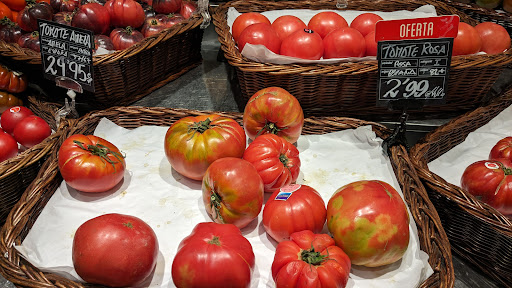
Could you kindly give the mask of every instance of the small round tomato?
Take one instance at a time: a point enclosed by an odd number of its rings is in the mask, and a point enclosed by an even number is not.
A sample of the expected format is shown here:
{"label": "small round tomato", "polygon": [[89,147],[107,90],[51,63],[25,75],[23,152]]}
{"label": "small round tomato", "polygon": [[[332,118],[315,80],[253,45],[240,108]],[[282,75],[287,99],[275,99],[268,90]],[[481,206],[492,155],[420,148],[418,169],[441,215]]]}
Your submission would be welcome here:
{"label": "small round tomato", "polygon": [[18,144],[14,138],[10,135],[2,131],[0,133],[0,162],[2,162],[8,159],[16,156],[18,152]]}
{"label": "small round tomato", "polygon": [[110,29],[110,16],[109,12],[107,8],[98,3],[94,2],[92,3],[88,3],[80,6],[73,17],[72,22],[72,26],[89,30],[93,31],[94,34],[106,34]]}
{"label": "small round tomato", "polygon": [[270,20],[265,16],[262,14],[255,12],[247,12],[249,13],[244,13],[238,16],[234,21],[231,29],[234,41],[237,43],[240,36],[240,35],[244,29],[253,24],[260,23],[262,23],[271,24]]}
{"label": "small round tomato", "polygon": [[255,24],[252,24],[242,31],[238,40],[238,48],[241,53],[247,43],[255,45],[264,45],[268,49],[276,54],[280,54],[281,40],[277,33],[273,30],[271,25],[267,23],[259,23]]}
{"label": "small round tomato", "polygon": [[476,29],[470,25],[466,23],[460,22],[458,28],[458,33],[453,42],[453,56],[474,54],[480,51],[482,44],[480,37]]}
{"label": "small round tomato", "polygon": [[53,16],[53,9],[48,3],[44,2],[38,3],[32,3],[28,5],[21,11],[17,18],[17,22],[20,27],[25,31],[30,32],[34,31],[38,29],[37,19],[42,19],[51,21]]}
{"label": "small round tomato", "polygon": [[295,16],[291,15],[282,15],[276,19],[271,23],[272,27],[276,32],[279,36],[282,41],[288,36],[299,30],[303,30],[307,28],[307,25],[299,18]]}
{"label": "small round tomato", "polygon": [[13,135],[16,141],[26,148],[30,148],[40,143],[49,136],[51,135],[51,129],[47,122],[43,119],[35,115],[31,115],[23,119],[16,125],[14,130]]}
{"label": "small round tomato", "polygon": [[58,163],[61,174],[63,178],[70,187],[83,192],[106,192],[121,182],[124,176],[125,166],[126,166],[124,157],[117,147],[105,139],[92,135],[85,136],[85,135],[76,134],[67,138],[60,147],[58,155]]}
{"label": "small round tomato", "polygon": [[325,203],[319,193],[311,187],[306,185],[292,184],[280,188],[272,194],[265,204],[263,211],[262,220],[265,230],[272,238],[278,242],[289,240],[292,233],[305,230],[309,230],[315,233],[320,233],[324,226],[326,219],[326,210]]}
{"label": "small round tomato", "polygon": [[263,182],[255,168],[250,162],[239,158],[229,157],[225,157],[214,161],[208,168],[204,176],[202,183],[202,190],[203,200],[207,213],[214,222],[222,224],[233,224],[239,228],[245,227],[257,217],[262,209],[264,192],[263,189]]}
{"label": "small round tomato", "polygon": [[492,160],[496,160],[504,158],[509,160],[512,161],[512,137],[505,137],[496,143],[491,150],[489,155],[489,159]]}
{"label": "small round tomato", "polygon": [[145,14],[141,4],[133,0],[109,0],[105,5],[110,15],[110,24],[115,27],[125,27],[129,26],[133,28],[137,28],[141,27],[144,23],[145,18]]}
{"label": "small round tomato", "polygon": [[323,38],[331,31],[349,26],[346,20],[342,16],[335,12],[331,11],[326,11],[315,14],[308,23],[308,28],[316,32]]}
{"label": "small round tomato", "polygon": [[511,45],[511,38],[509,34],[506,29],[502,26],[498,24],[491,22],[484,22],[474,26],[479,35],[481,39],[482,43],[480,50],[488,54],[497,54],[502,53],[509,49]]}
{"label": "small round tomato", "polygon": [[365,39],[358,30],[348,27],[343,28],[335,30],[326,35],[323,40],[324,46],[324,53],[323,55],[324,59],[339,58],[357,57],[361,57],[365,56],[366,50],[366,44]]}
{"label": "small round tomato", "polygon": [[4,111],[1,115],[0,120],[0,124],[3,130],[7,133],[12,135],[15,128],[18,123],[25,118],[29,116],[34,115],[31,110],[23,106],[14,106]]}
{"label": "small round tomato", "polygon": [[369,56],[376,56],[377,54],[378,44],[375,38],[375,31],[372,31],[365,36],[366,54],[364,55]]}
{"label": "small round tomato", "polygon": [[139,31],[129,26],[125,28],[116,28],[111,32],[110,37],[114,46],[115,50],[123,50],[130,47],[143,40],[144,38],[143,34]]}
{"label": "small round tomato", "polygon": [[374,13],[363,13],[359,15],[351,22],[350,27],[355,29],[359,31],[363,36],[364,38],[369,32],[374,31],[376,27],[376,23],[381,20],[383,20],[383,18],[378,15]]}
{"label": "small round tomato", "polygon": [[294,57],[303,59],[314,60],[318,60],[322,57],[324,50],[322,38],[319,34],[311,30],[307,29],[298,30],[282,40],[280,51],[281,55]]}

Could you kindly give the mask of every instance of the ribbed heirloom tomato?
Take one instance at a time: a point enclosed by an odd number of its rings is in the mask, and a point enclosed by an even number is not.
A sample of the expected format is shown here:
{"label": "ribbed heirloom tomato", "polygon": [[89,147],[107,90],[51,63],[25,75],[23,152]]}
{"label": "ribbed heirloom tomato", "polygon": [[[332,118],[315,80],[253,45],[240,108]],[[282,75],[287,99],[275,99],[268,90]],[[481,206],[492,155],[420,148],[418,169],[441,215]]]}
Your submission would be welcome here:
{"label": "ribbed heirloom tomato", "polygon": [[491,150],[489,155],[489,159],[492,160],[496,160],[504,158],[510,160],[508,161],[512,161],[512,137],[505,137],[496,143]]}

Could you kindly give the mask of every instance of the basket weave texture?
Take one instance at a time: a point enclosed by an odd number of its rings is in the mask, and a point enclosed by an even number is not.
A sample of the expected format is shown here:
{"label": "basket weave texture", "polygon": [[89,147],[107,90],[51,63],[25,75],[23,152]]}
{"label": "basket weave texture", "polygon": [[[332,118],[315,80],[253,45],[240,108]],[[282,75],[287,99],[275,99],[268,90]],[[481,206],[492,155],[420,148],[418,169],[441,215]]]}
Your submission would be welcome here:
{"label": "basket weave texture", "polygon": [[[6,257],[0,257],[0,271],[6,279],[19,286],[26,287],[82,287],[82,285],[50,273],[43,273],[22,258],[18,252],[14,249],[14,245],[22,243],[44,206],[59,186],[62,180],[58,167],[57,152],[55,148],[50,158],[46,161],[37,178],[25,192],[20,200],[12,210],[5,224],[0,232],[0,254]],[[421,249],[429,255],[429,262],[435,273],[422,283],[421,287],[453,287],[454,278],[450,246],[446,235],[441,225],[440,220],[416,174],[412,168],[406,149],[397,145],[391,148],[391,161],[406,201],[417,225]],[[181,109],[129,107],[116,107],[87,114],[78,121],[72,119],[65,122],[69,127],[59,140],[59,145],[69,136],[73,134],[92,134],[99,121],[104,117],[125,128],[134,128],[145,125],[169,126],[176,121],[186,116],[195,116],[209,114],[213,112]],[[302,134],[320,134],[371,125],[378,136],[385,139],[391,133],[385,126],[375,123],[348,118],[324,117],[326,118],[306,118]],[[228,113],[217,112],[217,114],[233,118],[242,124],[242,114],[233,112]]]}
{"label": "basket weave texture", "polygon": [[[396,120],[399,111],[392,112],[383,107],[376,107],[378,70],[377,60],[335,64],[296,64],[282,65],[255,62],[241,55],[232,37],[227,21],[227,9],[232,6],[242,13],[253,11],[260,12],[284,9],[341,10],[336,7],[336,1],[323,0],[315,1],[272,1],[244,0],[225,3],[216,8],[212,17],[221,47],[228,62],[234,69],[240,85],[240,94],[235,96],[241,112],[251,96],[260,89],[271,86],[283,87],[298,99],[306,115],[313,116],[338,116],[351,117],[368,120]],[[410,119],[449,118],[474,109],[487,101],[486,95],[504,68],[512,62],[512,51],[496,55],[456,56],[452,58],[445,105],[426,107],[422,110],[410,110]],[[373,11],[384,11],[413,10],[426,4],[434,5],[438,15],[459,15],[461,20],[476,26],[477,22],[458,10],[442,2],[431,0],[420,1],[416,0],[378,0],[374,1],[350,0],[346,10]]]}
{"label": "basket weave texture", "polygon": [[28,149],[14,157],[0,163],[0,227],[4,223],[9,212],[19,199],[24,191],[35,178],[40,170],[42,165],[54,148],[61,133],[57,130],[55,118],[55,114],[58,108],[53,104],[40,101],[30,95],[27,107],[36,115],[44,119],[55,132],[42,142]]}
{"label": "basket weave texture", "polygon": [[473,196],[459,187],[448,183],[445,179],[429,170],[428,163],[434,160],[464,141],[469,134],[487,123],[512,104],[512,89],[486,107],[482,107],[456,118],[428,134],[410,150],[411,160],[433,203],[436,206],[453,249],[459,255],[472,263],[506,287],[512,287],[512,221],[488,205],[478,200]]}

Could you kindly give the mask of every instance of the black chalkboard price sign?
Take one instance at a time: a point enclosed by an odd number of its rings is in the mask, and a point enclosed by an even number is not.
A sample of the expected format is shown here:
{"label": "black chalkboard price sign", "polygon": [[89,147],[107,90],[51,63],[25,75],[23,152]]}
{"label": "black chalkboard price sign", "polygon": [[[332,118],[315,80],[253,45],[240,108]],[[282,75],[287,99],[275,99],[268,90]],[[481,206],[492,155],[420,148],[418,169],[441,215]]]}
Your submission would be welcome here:
{"label": "black chalkboard price sign", "polygon": [[94,92],[92,50],[94,46],[94,35],[92,31],[64,25],[54,22],[38,19],[38,23],[40,39],[42,63],[45,78],[55,81],[58,86],[70,89],[81,93],[85,90]]}

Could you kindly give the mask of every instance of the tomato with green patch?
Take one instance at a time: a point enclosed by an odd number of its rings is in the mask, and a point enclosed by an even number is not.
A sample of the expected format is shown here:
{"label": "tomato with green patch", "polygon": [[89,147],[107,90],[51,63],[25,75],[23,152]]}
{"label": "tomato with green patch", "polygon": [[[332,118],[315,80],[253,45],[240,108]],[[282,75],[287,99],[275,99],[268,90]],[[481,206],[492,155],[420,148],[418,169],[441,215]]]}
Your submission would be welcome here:
{"label": "tomato with green patch", "polygon": [[178,250],[172,264],[172,277],[174,284],[178,287],[208,287],[212,288],[237,287],[250,287],[251,278],[255,263],[255,258],[251,244],[241,233],[239,229],[234,225],[230,224],[221,224],[210,222],[204,222],[196,225],[191,234],[182,240],[179,245]]}
{"label": "tomato with green patch", "polygon": [[353,265],[360,265],[368,267],[377,267],[393,263],[401,259],[407,249],[409,242],[409,216],[406,205],[399,194],[392,186],[385,182],[376,180],[370,181],[357,181],[339,188],[330,199],[327,206],[327,226],[337,245],[345,251],[350,258]]}

